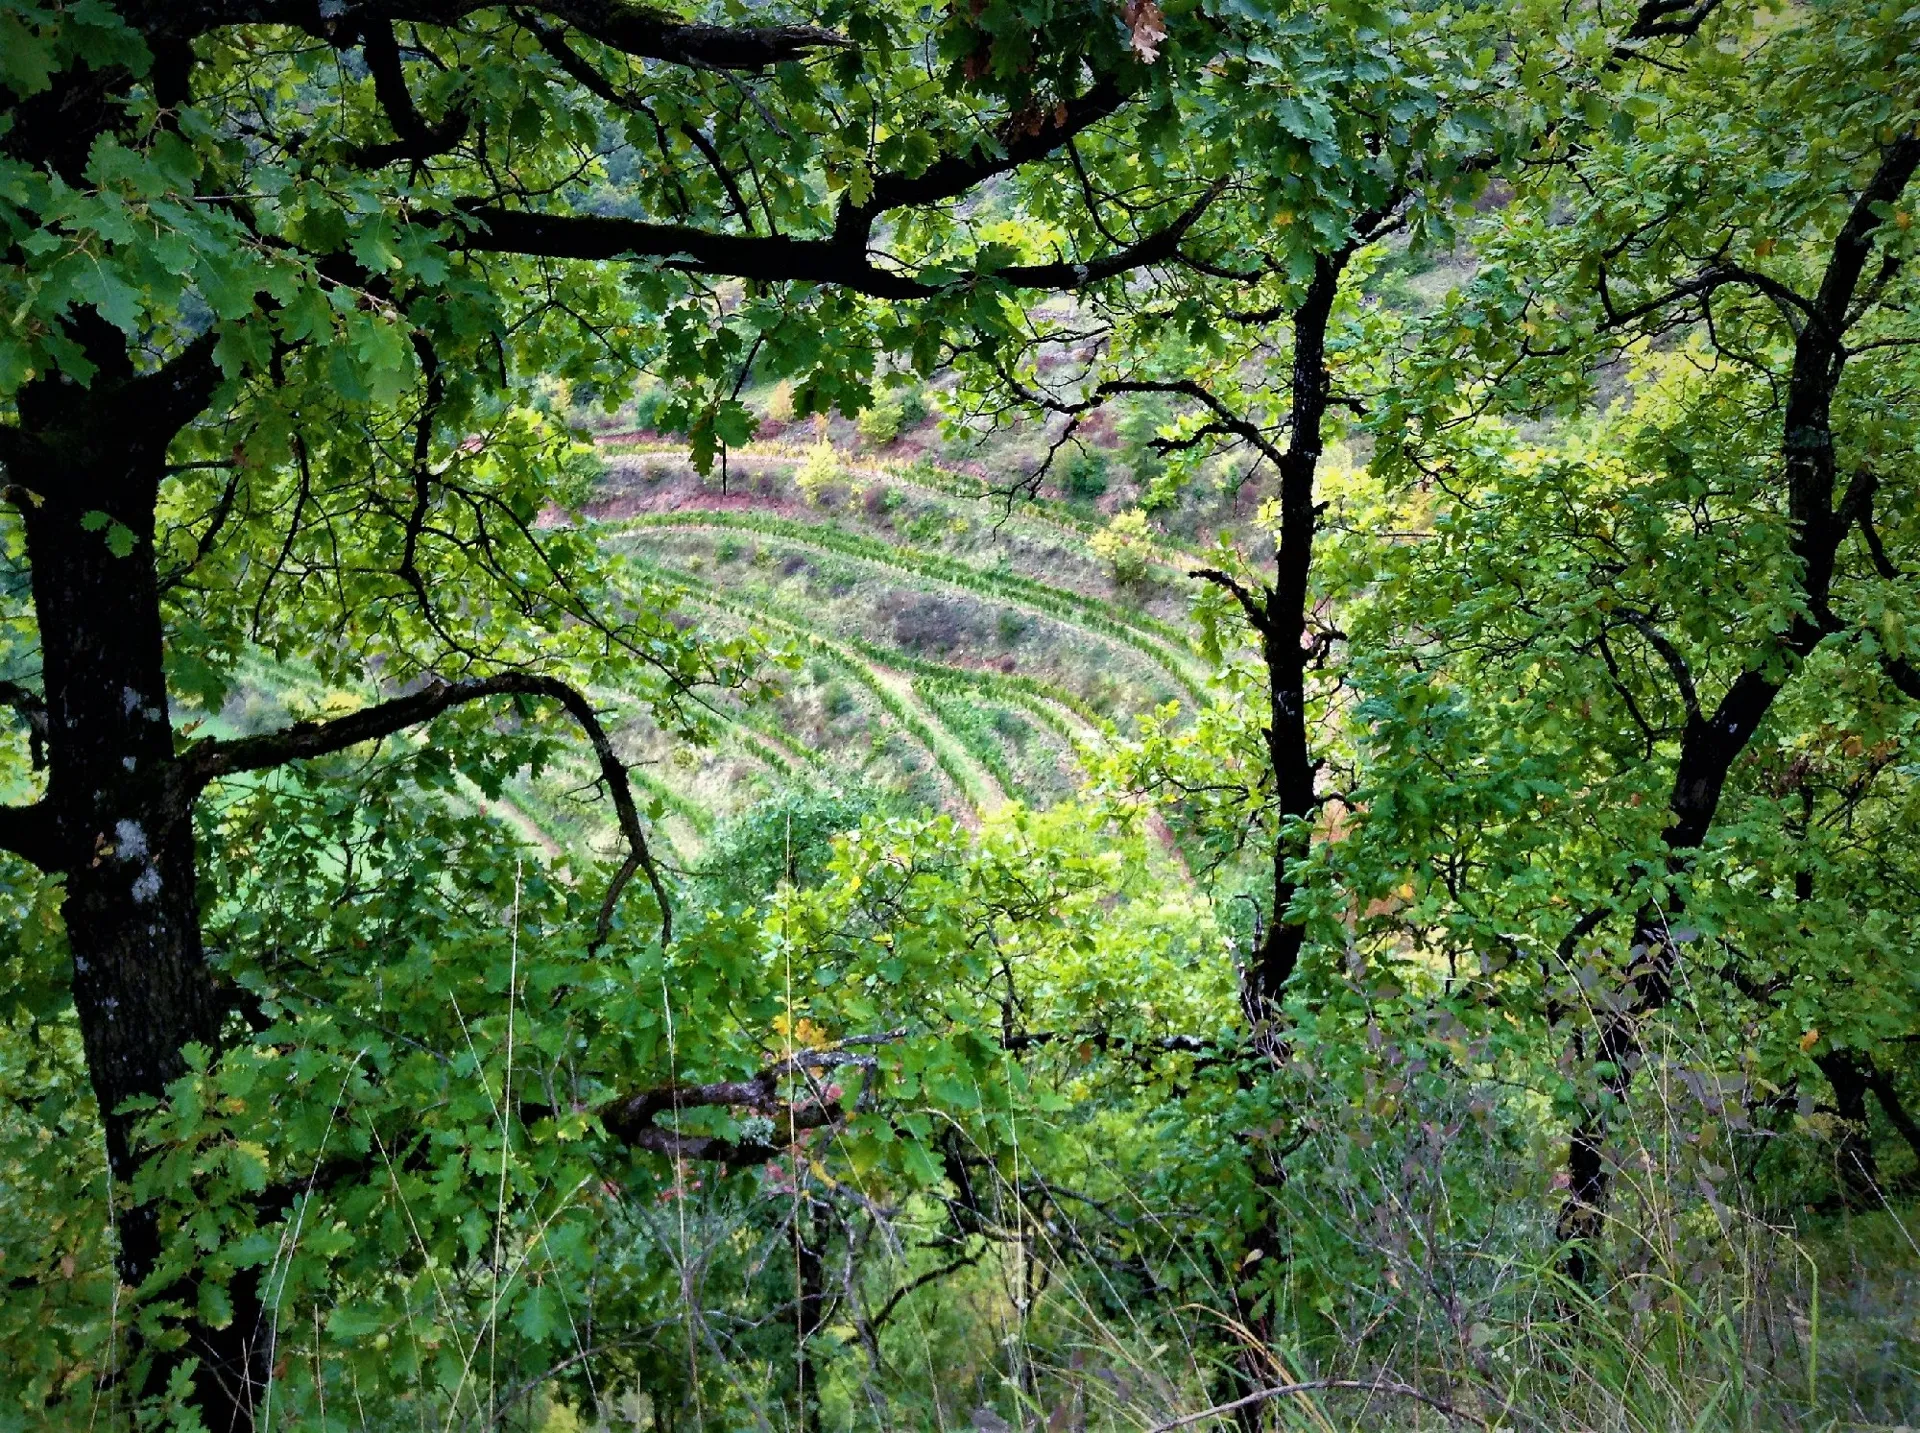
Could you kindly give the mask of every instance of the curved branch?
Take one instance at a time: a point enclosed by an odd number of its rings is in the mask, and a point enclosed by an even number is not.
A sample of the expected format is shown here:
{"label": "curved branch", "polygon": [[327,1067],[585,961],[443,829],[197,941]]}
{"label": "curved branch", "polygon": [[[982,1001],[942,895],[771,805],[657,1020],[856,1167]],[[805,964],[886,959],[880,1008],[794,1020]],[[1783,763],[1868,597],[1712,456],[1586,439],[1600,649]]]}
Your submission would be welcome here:
{"label": "curved branch", "polygon": [[[837,1124],[843,1112],[835,1101],[821,1097],[797,1104],[781,1099],[777,1082],[783,1077],[814,1070],[853,1067],[869,1070],[877,1068],[875,1058],[843,1049],[801,1051],[744,1079],[697,1084],[676,1083],[614,1098],[596,1112],[608,1133],[628,1146],[678,1158],[714,1161],[736,1166],[762,1164],[781,1155],[788,1146],[761,1139],[731,1140],[716,1136],[687,1133],[656,1123],[660,1115],[696,1108],[741,1108],[772,1118],[775,1132],[785,1131],[790,1144],[801,1133]],[[886,1043],[904,1037],[904,1029],[859,1040],[864,1044]]]}
{"label": "curved branch", "polygon": [[465,233],[452,240],[452,246],[471,252],[496,252],[576,260],[661,259],[669,269],[777,283],[802,282],[846,288],[874,298],[903,300],[932,297],[940,290],[908,274],[880,268],[872,263],[862,246],[849,246],[823,239],[797,239],[783,235],[746,235],[715,232],[697,227],[585,214],[549,215],[471,202],[459,210],[470,223]]}
{"label": "curved branch", "polygon": [[878,1311],[868,1321],[868,1328],[876,1330],[892,1317],[900,1304],[910,1294],[962,1270],[977,1265],[987,1250],[984,1244],[981,1249],[970,1255],[962,1255],[941,1266],[925,1272],[896,1288]]}
{"label": "curved branch", "polygon": [[942,157],[915,175],[892,171],[875,175],[868,200],[857,206],[843,201],[835,222],[835,239],[864,245],[876,219],[895,208],[939,204],[995,176],[1053,152],[1096,123],[1120,110],[1129,93],[1109,77],[1102,77],[1082,95],[1065,102],[1030,132],[1017,132],[1005,138],[997,153],[974,150]]}
{"label": "curved branch", "polygon": [[377,99],[397,137],[392,142],[362,146],[351,153],[352,164],[376,169],[401,158],[419,163],[450,151],[466,136],[471,118],[464,109],[454,108],[436,125],[429,125],[418,112],[408,87],[391,21],[383,18],[363,25],[361,49],[371,77]]}
{"label": "curved branch", "polygon": [[1236,578],[1222,569],[1202,568],[1190,571],[1188,575],[1194,579],[1207,581],[1228,591],[1239,603],[1253,628],[1263,636],[1269,635],[1272,623],[1266,604]]}
{"label": "curved branch", "polygon": [[[879,299],[906,300],[935,297],[953,286],[874,264],[859,233],[823,238],[723,233],[690,226],[585,214],[548,215],[468,201],[456,211],[469,223],[452,245],[470,252],[496,252],[579,260],[654,258],[677,270],[775,283],[802,282],[844,288]],[[981,271],[960,280],[996,281],[1017,288],[1075,291],[1174,257],[1182,239],[1221,192],[1217,184],[1165,226],[1126,247],[1084,262],[1065,261]],[[964,184],[943,197],[954,198],[967,191]]]}
{"label": "curved branch", "polygon": [[1883,673],[1894,687],[1910,699],[1920,701],[1920,669],[1903,657],[1889,652],[1882,647],[1878,654]]}
{"label": "curved branch", "polygon": [[[546,0],[535,7],[569,24],[606,46],[636,57],[712,69],[755,71],[775,64],[800,60],[820,49],[853,49],[853,42],[835,32],[808,25],[728,26],[678,21],[653,8],[614,0]],[[434,0],[414,0],[424,9],[434,8]],[[483,1],[465,7],[481,9]]]}
{"label": "curved branch", "polygon": [[662,948],[672,941],[672,910],[667,891],[642,830],[626,769],[586,697],[573,686],[548,675],[515,672],[452,683],[436,681],[420,690],[334,719],[299,722],[278,731],[239,739],[203,741],[188,749],[178,763],[187,800],[211,781],[241,772],[270,769],[388,737],[436,718],[456,706],[499,695],[535,696],[558,702],[584,731],[593,748],[630,853],[608,887],[588,952],[595,952],[606,942],[617,901],[636,870],[644,873],[660,907]]}
{"label": "curved branch", "polygon": [[11,851],[44,872],[57,873],[66,870],[66,863],[61,859],[54,820],[49,804],[42,800],[26,806],[0,806],[0,850]]}
{"label": "curved branch", "polygon": [[1716,264],[1703,269],[1693,277],[1675,284],[1665,292],[1622,309],[1615,307],[1605,271],[1600,274],[1598,292],[1609,328],[1620,328],[1664,310],[1683,299],[1708,297],[1724,287],[1735,286],[1750,288],[1770,298],[1783,309],[1798,313],[1811,323],[1824,325],[1826,317],[1815,303],[1785,284],[1761,272],[1730,264]]}
{"label": "curved branch", "polygon": [[[804,25],[726,26],[677,20],[653,7],[624,0],[537,0],[525,7],[561,20],[602,44],[636,58],[714,69],[751,71],[801,59],[818,50],[851,48],[851,41],[831,31]],[[335,42],[371,25],[413,22],[445,28],[497,4],[499,0],[147,0],[144,5],[123,3],[120,8],[147,33],[185,39],[241,25],[285,25]]]}
{"label": "curved branch", "polygon": [[1015,266],[982,274],[1016,288],[1076,290],[1178,257],[1180,241],[1225,190],[1227,182],[1224,178],[1211,185],[1200,198],[1161,229],[1147,235],[1124,248],[1086,262],[1062,261],[1039,265]]}
{"label": "curved branch", "polygon": [[1697,724],[1704,722],[1704,718],[1690,669],[1679,649],[1647,618],[1633,614],[1626,616],[1627,623],[1641,634],[1668,668],[1682,701],[1689,722]]}

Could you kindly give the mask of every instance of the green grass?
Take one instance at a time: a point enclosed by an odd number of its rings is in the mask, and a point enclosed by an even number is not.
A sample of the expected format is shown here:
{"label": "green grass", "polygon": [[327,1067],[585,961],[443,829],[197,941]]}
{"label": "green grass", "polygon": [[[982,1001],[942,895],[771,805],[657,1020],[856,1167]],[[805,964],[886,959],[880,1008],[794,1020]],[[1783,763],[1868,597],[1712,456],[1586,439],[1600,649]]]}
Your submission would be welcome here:
{"label": "green grass", "polygon": [[[1012,484],[998,487],[984,479],[919,457],[906,462],[868,457],[850,462],[843,454],[843,467],[849,479],[877,480],[971,503],[996,503],[1002,505],[1001,521],[1016,525],[1028,523],[1084,540],[1106,525],[1065,502],[1034,493],[1010,492]],[[804,461],[809,445],[757,442],[732,452],[736,460],[786,466]],[[670,456],[684,459],[685,448],[666,442],[616,440],[599,444],[599,452],[616,456]],[[1169,557],[1154,559],[1156,565],[1171,573],[1184,574],[1185,568],[1176,558],[1201,561],[1203,553],[1169,535],[1161,535],[1159,546]]]}
{"label": "green grass", "polygon": [[[1087,703],[1059,686],[1021,674],[1007,674],[939,664],[857,637],[823,638],[808,626],[803,615],[779,604],[722,596],[710,586],[697,585],[676,569],[647,558],[635,558],[637,567],[683,599],[750,623],[761,623],[791,637],[805,650],[824,657],[868,691],[900,728],[915,739],[961,794],[978,806],[993,794],[968,767],[972,763],[985,768],[1009,796],[1018,787],[1001,752],[988,757],[976,726],[954,712],[953,702],[963,692],[1017,706],[1031,713],[1068,746],[1106,730],[1106,722]],[[927,681],[944,687],[940,701],[927,703],[933,722],[910,710],[873,671],[877,666],[909,677],[917,693]],[[1078,731],[1068,716],[1085,724]]]}
{"label": "green grass", "polygon": [[758,513],[696,511],[645,515],[605,525],[609,531],[623,535],[666,530],[700,530],[743,531],[801,548],[811,548],[962,590],[987,599],[1024,608],[1127,645],[1142,654],[1199,704],[1206,704],[1205,669],[1179,629],[1139,613],[1120,619],[1099,599],[1022,576],[907,547],[893,547],[876,539],[825,524],[805,523]]}
{"label": "green grass", "polygon": [[859,659],[868,654],[851,645],[819,635],[800,621],[785,617],[763,606],[726,598],[709,588],[698,587],[673,570],[642,561],[641,566],[684,600],[717,610],[744,621],[776,629],[794,641],[799,650],[822,659],[863,688],[897,728],[909,735],[943,773],[959,796],[977,808],[992,804],[996,793],[975,768],[965,746],[926,716],[907,705],[873,668],[888,663]]}

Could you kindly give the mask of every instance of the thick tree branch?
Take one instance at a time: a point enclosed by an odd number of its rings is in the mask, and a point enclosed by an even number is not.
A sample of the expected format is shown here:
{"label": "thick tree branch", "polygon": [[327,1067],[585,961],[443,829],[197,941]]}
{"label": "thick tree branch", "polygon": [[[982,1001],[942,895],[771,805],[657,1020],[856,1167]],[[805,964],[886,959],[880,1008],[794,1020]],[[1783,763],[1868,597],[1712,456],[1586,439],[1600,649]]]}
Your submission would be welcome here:
{"label": "thick tree branch", "polygon": [[1180,243],[1225,189],[1225,179],[1210,186],[1205,193],[1161,229],[1148,234],[1125,247],[1086,262],[1064,260],[1042,265],[1016,266],[981,274],[1017,288],[1075,291],[1178,257]]}
{"label": "thick tree branch", "polygon": [[[837,1124],[843,1113],[837,1101],[822,1096],[796,1103],[780,1098],[779,1081],[809,1071],[853,1067],[868,1070],[878,1067],[874,1058],[844,1049],[799,1052],[745,1079],[697,1084],[672,1084],[617,1098],[599,1108],[601,1123],[610,1135],[631,1147],[682,1158],[743,1166],[762,1164],[781,1155],[801,1133]],[[771,1137],[734,1140],[679,1131],[659,1124],[658,1117],[696,1108],[744,1109],[772,1120]],[[904,1030],[862,1039],[862,1043],[880,1043],[903,1037]]]}
{"label": "thick tree branch", "polygon": [[996,153],[981,146],[965,153],[946,155],[915,175],[893,172],[876,175],[868,201],[858,206],[843,201],[835,221],[835,239],[864,248],[876,219],[893,209],[940,204],[991,178],[1048,155],[1096,123],[1120,110],[1129,95],[1110,78],[1101,78],[1082,96],[1064,102],[1056,113],[1046,115],[1037,127],[1005,137]]}
{"label": "thick tree branch", "polygon": [[334,719],[301,722],[275,732],[227,741],[205,741],[186,750],[179,762],[187,799],[211,781],[245,771],[264,770],[336,752],[393,735],[436,718],[456,706],[500,695],[534,696],[558,702],[584,731],[593,747],[630,853],[609,885],[590,948],[595,950],[606,941],[617,900],[636,870],[644,872],[660,906],[662,946],[672,942],[672,912],[669,898],[642,829],[625,768],[587,699],[577,689],[551,676],[516,672],[453,683],[436,682],[417,691]]}
{"label": "thick tree branch", "polygon": [[1823,318],[1815,303],[1785,284],[1761,272],[1736,265],[1719,264],[1707,267],[1690,279],[1680,282],[1664,292],[1624,308],[1616,309],[1605,270],[1600,273],[1598,294],[1610,328],[1620,328],[1667,309],[1683,299],[1707,297],[1729,286],[1751,288],[1774,300],[1781,309],[1805,321],[1822,322]]}
{"label": "thick tree branch", "polygon": [[1681,699],[1689,723],[1698,723],[1704,720],[1695,685],[1689,666],[1678,648],[1648,618],[1630,614],[1626,620],[1646,640],[1669,670]]}
{"label": "thick tree branch", "polygon": [[1894,140],[1884,151],[1875,173],[1859,194],[1838,236],[1814,304],[1836,347],[1873,244],[1873,236],[1883,223],[1878,210],[1897,201],[1920,164],[1920,130],[1914,130]]}
{"label": "thick tree branch", "polygon": [[471,121],[466,111],[456,108],[435,125],[429,125],[418,113],[409,90],[390,20],[372,20],[364,27],[361,50],[373,82],[376,97],[397,137],[394,142],[364,146],[352,153],[351,162],[360,167],[377,168],[402,158],[417,163],[450,151],[465,137]]}
{"label": "thick tree branch", "polygon": [[799,60],[821,49],[851,48],[851,41],[831,31],[807,25],[731,26],[683,22],[659,10],[627,0],[547,0],[536,7],[567,23],[604,45],[635,57],[705,68],[732,70],[758,70],[774,64]]}
{"label": "thick tree branch", "polygon": [[[632,57],[703,68],[748,72],[803,58],[822,49],[850,47],[848,39],[833,32],[806,25],[729,26],[681,21],[663,10],[629,0],[539,0],[523,7],[560,20],[596,41]],[[480,11],[497,7],[496,0],[280,0],[123,0],[120,10],[140,29],[151,36],[186,39],[242,25],[285,25],[338,43],[375,25],[409,22],[447,28]]]}
{"label": "thick tree branch", "polygon": [[1879,653],[1879,660],[1883,673],[1896,689],[1912,700],[1920,701],[1920,669],[1903,657],[1886,651],[1882,648]]}
{"label": "thick tree branch", "polygon": [[576,260],[655,258],[684,271],[776,283],[803,282],[846,288],[878,299],[907,300],[931,297],[939,291],[909,274],[878,268],[862,248],[848,248],[826,239],[797,239],[782,235],[747,235],[720,233],[694,227],[584,214],[551,215],[473,204],[462,209],[471,226],[454,244],[470,252],[497,252]]}
{"label": "thick tree branch", "polygon": [[[913,273],[875,266],[861,240],[719,233],[695,227],[585,214],[547,215],[477,203],[460,208],[470,225],[455,245],[472,252],[496,252],[579,260],[654,258],[683,271],[776,283],[801,282],[844,288],[880,299],[907,300],[934,297],[947,289]],[[1012,287],[1069,291],[1082,289],[1174,257],[1183,238],[1220,193],[1217,185],[1162,228],[1126,247],[1084,262],[1066,261],[982,271],[968,278],[1001,282]]]}
{"label": "thick tree branch", "polygon": [[46,873],[58,873],[66,868],[60,856],[54,819],[47,802],[43,800],[26,806],[0,806],[0,848],[14,853]]}
{"label": "thick tree branch", "polygon": [[1238,601],[1251,626],[1264,637],[1269,633],[1272,625],[1265,599],[1258,596],[1232,575],[1220,569],[1204,568],[1192,570],[1188,575],[1194,579],[1207,581],[1230,593]]}
{"label": "thick tree branch", "polygon": [[1611,70],[1623,69],[1627,61],[1637,58],[1647,58],[1647,42],[1659,39],[1690,39],[1720,7],[1722,0],[1643,0],[1636,13],[1634,20],[1613,48],[1607,66]]}

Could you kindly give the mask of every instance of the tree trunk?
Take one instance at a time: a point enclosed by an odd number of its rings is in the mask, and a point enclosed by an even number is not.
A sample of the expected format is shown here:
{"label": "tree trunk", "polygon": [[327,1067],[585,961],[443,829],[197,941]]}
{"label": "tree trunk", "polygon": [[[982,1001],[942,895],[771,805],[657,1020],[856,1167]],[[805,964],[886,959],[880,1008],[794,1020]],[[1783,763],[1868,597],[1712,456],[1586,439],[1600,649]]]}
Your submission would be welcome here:
{"label": "tree trunk", "polygon": [[812,1352],[812,1341],[826,1319],[826,1298],[822,1248],[823,1234],[818,1222],[811,1215],[810,1200],[794,1212],[794,1236],[797,1267],[796,1365],[795,1369],[797,1422],[803,1433],[818,1433],[820,1426],[820,1395],[816,1365]]}
{"label": "tree trunk", "polygon": [[1834,1142],[1835,1164],[1842,1200],[1849,1209],[1872,1209],[1881,1203],[1879,1176],[1870,1134],[1867,1098],[1871,1085],[1868,1065],[1851,1050],[1837,1050],[1815,1057],[1815,1062],[1832,1087],[1834,1094],[1833,1112],[1840,1123]]}
{"label": "tree trunk", "polygon": [[[191,1042],[217,1053],[224,1007],[202,951],[190,801],[178,777],[163,666],[164,644],[153,541],[158,477],[83,470],[11,474],[34,493],[22,506],[41,650],[48,725],[48,804],[67,885],[63,909],[73,961],[73,997],[113,1181],[118,1273],[123,1283],[137,1289],[156,1271],[162,1248],[157,1209],[133,1200],[130,1187],[142,1163],[128,1100],[159,1097],[187,1068],[182,1050]],[[147,1359],[133,1395],[159,1393],[183,1359],[200,1360],[193,1384],[201,1416],[215,1433],[251,1426],[250,1342],[260,1319],[253,1281],[235,1280],[233,1321],[223,1330],[192,1323],[185,1347]],[[192,1309],[196,1302],[190,1289],[172,1291]],[[115,425],[96,412],[103,434]]]}
{"label": "tree trunk", "polygon": [[1315,765],[1306,720],[1307,631],[1310,614],[1310,578],[1317,519],[1315,484],[1330,390],[1326,359],[1327,332],[1347,252],[1317,259],[1315,275],[1294,318],[1295,349],[1290,384],[1292,438],[1279,460],[1281,521],[1274,584],[1266,593],[1264,621],[1257,623],[1268,684],[1269,708],[1266,742],[1276,786],[1278,830],[1272,855],[1272,918],[1247,975],[1243,1001],[1251,1019],[1269,1018],[1296,966],[1305,940],[1305,925],[1286,914],[1298,887],[1288,868],[1309,854],[1306,826],[1315,811]]}
{"label": "tree trunk", "polygon": [[[1317,258],[1314,277],[1293,316],[1294,352],[1290,379],[1291,439],[1278,456],[1281,522],[1275,557],[1275,578],[1258,607],[1241,598],[1258,633],[1268,689],[1267,758],[1275,780],[1276,828],[1271,856],[1272,917],[1242,979],[1241,1002],[1258,1046],[1273,1049],[1285,986],[1296,971],[1306,938],[1306,924],[1288,913],[1299,886],[1291,868],[1310,853],[1310,823],[1316,810],[1315,763],[1307,723],[1308,624],[1311,613],[1311,569],[1318,514],[1314,490],[1331,387],[1325,343],[1349,248]],[[1244,1140],[1256,1197],[1263,1205],[1248,1236],[1244,1268],[1268,1277],[1284,1263],[1285,1249],[1276,1214],[1286,1172],[1257,1140]],[[1238,1361],[1245,1392],[1260,1387],[1271,1372],[1268,1361],[1274,1323],[1271,1313],[1256,1313],[1243,1296],[1238,1274],[1231,1278],[1237,1315],[1254,1341]],[[1235,1422],[1246,1433],[1258,1429],[1264,1417],[1263,1405],[1238,1409]]]}
{"label": "tree trunk", "polygon": [[[1872,482],[1836,501],[1838,467],[1831,409],[1847,359],[1846,334],[1861,315],[1850,312],[1886,207],[1898,199],[1920,165],[1920,132],[1894,139],[1836,235],[1816,295],[1807,303],[1808,321],[1799,329],[1786,385],[1779,454],[1804,611],[1796,615],[1780,641],[1736,677],[1712,711],[1689,709],[1669,797],[1669,822],[1662,836],[1669,872],[1684,871],[1710,833],[1730,773],[1798,664],[1840,626],[1830,607],[1839,544],[1858,517],[1855,502],[1871,503]],[[1669,924],[1680,912],[1676,901],[1663,911],[1646,907],[1636,917],[1627,997],[1599,1022],[1600,1057],[1614,1065],[1606,1083],[1622,1096],[1630,1085],[1629,1065],[1640,1054],[1640,1025],[1670,998],[1675,951]],[[1560,1214],[1560,1228],[1597,1232],[1607,1199],[1607,1176],[1597,1143],[1605,1128],[1604,1110],[1589,1110],[1570,1139],[1567,1161],[1569,1192]]]}
{"label": "tree trunk", "polygon": [[1912,1151],[1917,1165],[1916,1173],[1920,1175],[1920,1125],[1906,1108],[1891,1074],[1868,1060],[1865,1065],[1868,1082],[1888,1119]]}

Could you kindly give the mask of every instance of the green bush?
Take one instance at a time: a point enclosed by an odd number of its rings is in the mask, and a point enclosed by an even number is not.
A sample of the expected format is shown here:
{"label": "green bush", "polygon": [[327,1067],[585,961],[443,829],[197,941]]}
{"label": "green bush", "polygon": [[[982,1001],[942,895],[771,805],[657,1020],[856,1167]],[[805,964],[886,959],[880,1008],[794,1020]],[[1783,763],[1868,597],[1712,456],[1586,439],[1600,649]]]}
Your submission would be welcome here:
{"label": "green bush", "polygon": [[1110,462],[1107,454],[1099,450],[1077,445],[1059,461],[1059,484],[1069,498],[1091,499],[1102,495],[1108,488]]}
{"label": "green bush", "polygon": [[672,392],[663,386],[649,384],[640,390],[634,399],[634,425],[638,430],[656,432],[674,432],[682,426],[670,413],[675,401]]}
{"label": "green bush", "polygon": [[822,439],[812,446],[796,474],[795,482],[805,501],[811,505],[819,505],[827,488],[841,476],[840,459],[830,443]]}
{"label": "green bush", "polygon": [[824,873],[834,836],[857,827],[864,818],[879,811],[880,804],[872,795],[802,788],[785,792],[741,810],[718,825],[705,851],[698,878],[704,895],[715,905],[757,904],[788,878],[801,887],[816,884]]}
{"label": "green bush", "polygon": [[1149,485],[1167,470],[1166,456],[1152,446],[1160,427],[1171,420],[1173,412],[1170,402],[1162,395],[1142,395],[1125,403],[1114,428],[1120,440],[1120,457],[1139,484]]}
{"label": "green bush", "polygon": [[1152,541],[1145,514],[1136,508],[1115,516],[1107,528],[1089,540],[1092,550],[1109,565],[1114,581],[1121,584],[1138,583],[1147,576],[1153,553]]}
{"label": "green bush", "polygon": [[873,402],[857,416],[856,427],[862,438],[873,446],[886,446],[897,438],[905,423],[905,409],[897,394],[884,392],[876,395]]}

